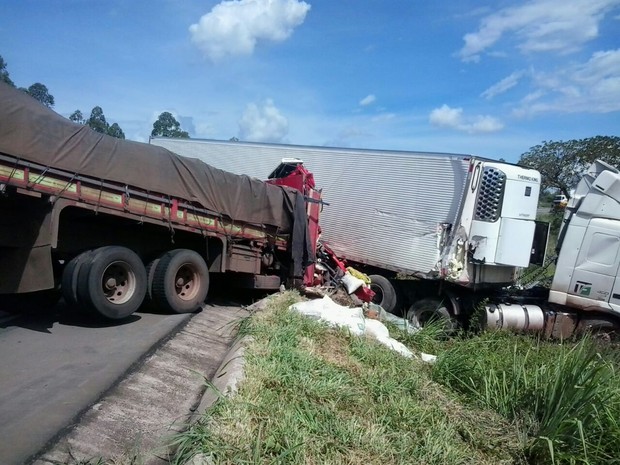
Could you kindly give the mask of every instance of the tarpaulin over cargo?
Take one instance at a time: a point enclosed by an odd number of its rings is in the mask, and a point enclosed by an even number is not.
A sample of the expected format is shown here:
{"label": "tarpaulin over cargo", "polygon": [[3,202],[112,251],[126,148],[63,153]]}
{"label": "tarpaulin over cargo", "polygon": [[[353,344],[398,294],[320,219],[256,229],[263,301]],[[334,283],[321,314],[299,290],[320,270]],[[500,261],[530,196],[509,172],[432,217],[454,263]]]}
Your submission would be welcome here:
{"label": "tarpaulin over cargo", "polygon": [[300,192],[291,189],[270,185],[244,175],[237,175],[214,168],[196,159],[179,156],[163,148],[143,143],[122,140],[98,133],[86,126],[74,123],[44,106],[25,93],[0,82],[0,152],[38,164],[68,171],[75,174],[118,183],[195,202],[216,214],[225,215],[235,221],[279,227],[282,233],[292,232],[297,219],[297,230],[301,229],[301,236],[294,242],[298,245],[304,242],[307,227],[304,209],[298,206],[304,201]]}
{"label": "tarpaulin over cargo", "polygon": [[214,168],[198,160],[179,156],[165,149],[147,144],[122,140],[95,132],[87,126],[76,124],[47,108],[23,92],[0,83],[0,152],[44,165],[96,178],[120,183],[197,202],[209,210],[226,215],[235,220],[260,224],[268,224],[290,229],[291,223],[289,217],[292,211],[285,202],[283,189],[246,176],[236,175]]}

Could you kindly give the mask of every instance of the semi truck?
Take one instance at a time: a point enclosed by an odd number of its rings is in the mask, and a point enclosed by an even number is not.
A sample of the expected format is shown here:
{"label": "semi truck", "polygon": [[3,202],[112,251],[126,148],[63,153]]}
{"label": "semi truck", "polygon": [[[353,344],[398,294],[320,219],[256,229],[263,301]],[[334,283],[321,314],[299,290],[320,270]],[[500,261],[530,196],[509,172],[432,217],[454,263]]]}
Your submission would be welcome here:
{"label": "semi truck", "polygon": [[472,155],[303,146],[225,141],[152,138],[150,143],[183,155],[195,157],[222,169],[263,179],[278,175],[270,169],[276,162],[292,165],[303,161],[323,190],[324,207],[321,216],[321,239],[338,257],[370,276],[376,301],[387,310],[405,316],[416,326],[438,318],[450,332],[479,316],[486,327],[544,331],[549,337],[566,337],[578,330],[617,327],[620,308],[620,281],[618,277],[620,242],[620,175],[617,169],[597,161],[584,175],[566,210],[557,248],[558,257],[551,287],[517,287],[523,269],[532,264],[541,266],[545,263],[549,224],[536,220],[541,177],[535,170]]}
{"label": "semi truck", "polygon": [[144,304],[176,313],[194,312],[205,301],[212,277],[221,276],[243,287],[277,290],[282,284],[298,284],[311,275],[317,234],[320,193],[309,182],[312,176],[300,165],[290,177],[266,183],[246,176],[222,171],[195,159],[183,157],[149,144],[116,139],[70,121],[18,90],[0,82],[0,303],[12,296],[62,296],[68,305],[90,314],[111,319],[125,319]]}

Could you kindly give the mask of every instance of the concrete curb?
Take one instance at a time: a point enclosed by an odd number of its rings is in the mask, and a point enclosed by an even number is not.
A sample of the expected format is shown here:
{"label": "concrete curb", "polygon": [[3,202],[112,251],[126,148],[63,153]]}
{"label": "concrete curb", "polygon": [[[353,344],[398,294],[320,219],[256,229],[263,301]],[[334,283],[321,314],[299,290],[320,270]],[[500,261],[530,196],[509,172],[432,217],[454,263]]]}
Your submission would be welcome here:
{"label": "concrete curb", "polygon": [[213,377],[212,381],[208,386],[192,418],[193,423],[202,417],[206,411],[210,408],[223,396],[229,396],[233,394],[237,391],[238,385],[242,380],[244,376],[244,354],[246,346],[252,339],[248,337],[243,337],[236,341],[231,348]]}
{"label": "concrete curb", "polygon": [[[236,393],[239,383],[244,379],[244,368],[245,360],[244,355],[246,347],[253,340],[249,335],[236,339],[214,375],[191,419],[192,423],[201,418],[207,410],[213,406],[220,398],[230,396]],[[246,310],[252,314],[264,310],[267,305],[273,296],[268,296],[247,307]]]}
{"label": "concrete curb", "polygon": [[266,298],[247,307],[219,307],[197,314],[176,334],[161,344],[151,353],[145,355],[142,361],[105,393],[97,403],[86,409],[74,423],[50,442],[47,448],[33,457],[30,463],[43,465],[85,462],[97,456],[123,460],[127,457],[140,457],[141,463],[148,465],[162,465],[173,455],[175,447],[170,445],[169,440],[176,434],[184,431],[200,418],[221,397],[235,392],[244,375],[244,351],[251,337],[235,337],[239,317],[244,318],[266,307],[270,299]]}

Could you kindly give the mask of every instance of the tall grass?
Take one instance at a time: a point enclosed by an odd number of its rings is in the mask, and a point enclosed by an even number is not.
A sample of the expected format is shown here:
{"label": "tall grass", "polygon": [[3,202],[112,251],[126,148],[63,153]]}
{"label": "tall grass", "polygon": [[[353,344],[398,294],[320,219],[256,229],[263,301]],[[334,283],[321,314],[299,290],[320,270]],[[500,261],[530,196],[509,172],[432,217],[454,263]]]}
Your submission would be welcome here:
{"label": "tall grass", "polygon": [[619,377],[612,363],[601,356],[593,340],[586,338],[574,344],[557,345],[514,335],[490,332],[476,338],[460,341],[441,355],[433,371],[433,379],[459,392],[479,406],[492,409],[520,425],[530,463],[610,463],[620,455],[620,432],[617,419],[620,414]]}

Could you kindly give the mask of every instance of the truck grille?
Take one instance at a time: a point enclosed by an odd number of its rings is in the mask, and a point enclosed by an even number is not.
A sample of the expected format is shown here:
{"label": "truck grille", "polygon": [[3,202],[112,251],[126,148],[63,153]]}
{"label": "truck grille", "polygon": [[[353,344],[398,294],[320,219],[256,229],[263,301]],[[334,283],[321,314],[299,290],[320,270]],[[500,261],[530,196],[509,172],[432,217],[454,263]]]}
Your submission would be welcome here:
{"label": "truck grille", "polygon": [[475,215],[475,219],[480,221],[493,222],[497,221],[500,216],[504,190],[506,181],[506,175],[501,171],[495,168],[489,167],[485,167],[482,176],[481,185],[477,197]]}

